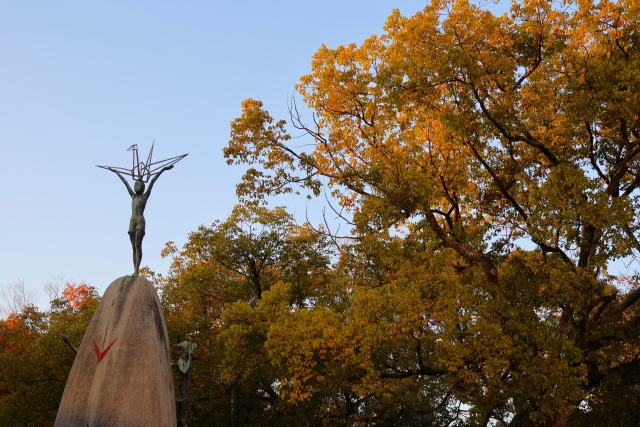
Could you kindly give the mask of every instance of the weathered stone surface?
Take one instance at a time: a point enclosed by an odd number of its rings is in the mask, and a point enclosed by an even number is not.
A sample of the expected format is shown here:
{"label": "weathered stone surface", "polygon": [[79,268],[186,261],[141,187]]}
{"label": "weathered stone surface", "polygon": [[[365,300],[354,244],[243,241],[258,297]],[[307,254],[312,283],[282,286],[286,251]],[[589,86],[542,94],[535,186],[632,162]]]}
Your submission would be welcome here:
{"label": "weathered stone surface", "polygon": [[126,276],[115,280],[107,289],[91,321],[80,346],[67,382],[54,427],[125,427],[176,426],[175,400],[167,331],[159,300],[151,282],[141,277]]}

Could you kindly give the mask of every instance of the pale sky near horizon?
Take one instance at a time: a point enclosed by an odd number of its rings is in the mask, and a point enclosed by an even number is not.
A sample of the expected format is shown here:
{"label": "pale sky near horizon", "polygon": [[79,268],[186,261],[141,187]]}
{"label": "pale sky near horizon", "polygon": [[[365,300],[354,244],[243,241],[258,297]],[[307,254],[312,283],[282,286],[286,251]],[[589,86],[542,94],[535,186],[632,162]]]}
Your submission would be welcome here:
{"label": "pale sky near horizon", "polygon": [[[113,279],[132,272],[131,249],[127,233],[130,210],[130,197],[116,176],[94,165],[126,166],[132,161],[126,148],[137,143],[144,157],[156,138],[155,158],[159,159],[189,152],[189,156],[158,180],[146,210],[147,230],[143,245],[143,264],[160,273],[167,270],[169,261],[160,257],[161,248],[170,240],[181,246],[196,227],[227,217],[236,201],[235,186],[244,168],[227,166],[221,153],[229,138],[229,123],[240,114],[240,102],[249,97],[261,99],[275,118],[286,118],[287,100],[300,76],[309,72],[312,54],[323,44],[333,47],[353,42],[359,44],[368,36],[379,33],[393,7],[410,16],[425,6],[423,1],[399,0],[386,2],[325,0],[321,2],[301,1],[273,1],[217,2],[118,1],[100,2],[0,1],[0,209],[0,286],[23,280],[27,288],[40,293],[39,308],[48,307],[42,286],[54,276],[62,275],[71,282],[85,281],[103,291]],[[303,222],[307,206],[302,198],[287,207]]]}

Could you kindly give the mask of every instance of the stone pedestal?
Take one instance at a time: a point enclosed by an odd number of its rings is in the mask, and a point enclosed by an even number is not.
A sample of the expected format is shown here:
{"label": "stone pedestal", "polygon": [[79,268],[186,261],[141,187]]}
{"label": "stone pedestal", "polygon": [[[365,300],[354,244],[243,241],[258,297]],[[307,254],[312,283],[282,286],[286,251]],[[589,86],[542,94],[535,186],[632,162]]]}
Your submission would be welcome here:
{"label": "stone pedestal", "polygon": [[91,321],[80,346],[67,382],[56,419],[55,427],[176,427],[176,409],[168,337],[164,318],[158,297],[151,283],[146,278],[125,276],[114,281],[107,289]]}

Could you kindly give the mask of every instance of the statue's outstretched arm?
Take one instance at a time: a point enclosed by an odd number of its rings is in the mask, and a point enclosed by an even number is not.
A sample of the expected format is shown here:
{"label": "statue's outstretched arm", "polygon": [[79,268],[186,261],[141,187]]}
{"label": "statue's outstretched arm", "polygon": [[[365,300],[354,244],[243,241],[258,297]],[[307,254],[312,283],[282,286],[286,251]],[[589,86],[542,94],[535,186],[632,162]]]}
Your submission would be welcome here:
{"label": "statue's outstretched arm", "polygon": [[169,165],[160,170],[157,175],[156,174],[150,182],[147,190],[145,193],[145,197],[149,198],[152,189],[156,181],[164,171],[172,169],[175,165]]}
{"label": "statue's outstretched arm", "polygon": [[67,335],[62,334],[61,336],[63,340],[76,354],[78,353],[78,349],[71,343]]}
{"label": "statue's outstretched arm", "polygon": [[133,190],[131,188],[129,184],[125,178],[116,170],[112,168],[107,169],[117,174],[118,176],[122,181],[125,185],[131,197],[135,194]]}

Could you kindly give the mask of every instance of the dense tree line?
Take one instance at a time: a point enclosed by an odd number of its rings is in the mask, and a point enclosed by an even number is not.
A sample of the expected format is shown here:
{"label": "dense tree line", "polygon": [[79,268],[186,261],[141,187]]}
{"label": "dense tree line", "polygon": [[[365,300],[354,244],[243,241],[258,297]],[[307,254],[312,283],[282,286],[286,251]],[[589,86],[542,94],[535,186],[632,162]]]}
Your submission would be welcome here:
{"label": "dense tree line", "polygon": [[6,318],[0,321],[0,426],[21,426],[40,427],[53,425],[62,395],[75,355],[74,350],[61,339],[64,334],[72,345],[79,346],[85,331],[99,301],[96,289],[84,283],[77,284],[67,283],[62,292],[53,294],[50,309],[42,311],[28,301],[18,298],[18,302],[28,304],[11,312]]}
{"label": "dense tree line", "polygon": [[[304,118],[292,100],[290,123],[272,118],[259,100],[243,101],[241,116],[231,123],[231,138],[223,153],[230,162],[249,166],[237,189],[240,201],[228,219],[194,231],[182,249],[168,243],[163,254],[173,259],[168,273],[145,272],[160,289],[171,342],[196,341],[190,426],[391,426],[404,425],[603,426],[638,425],[640,398],[640,289],[634,272],[622,277],[609,270],[613,262],[638,256],[640,161],[640,4],[637,0],[563,2],[525,0],[513,3],[510,12],[500,16],[465,1],[434,1],[412,18],[392,13],[381,36],[372,36],[360,46],[322,47],[313,58],[311,74],[302,77],[297,89],[312,116]],[[52,417],[73,357],[55,335],[64,329],[78,341],[98,298],[92,293],[77,307],[71,297],[55,303],[47,314],[30,307],[0,323],[3,342],[0,357],[0,422],[19,413],[27,426]],[[339,237],[331,228],[297,224],[284,208],[269,208],[265,202],[280,193],[306,193],[316,197],[326,192],[350,232]],[[304,153],[293,145],[289,126],[305,133],[313,149]]]}

